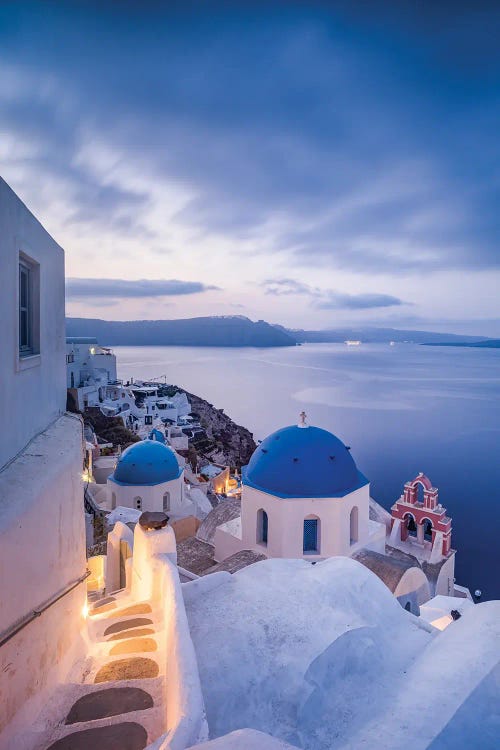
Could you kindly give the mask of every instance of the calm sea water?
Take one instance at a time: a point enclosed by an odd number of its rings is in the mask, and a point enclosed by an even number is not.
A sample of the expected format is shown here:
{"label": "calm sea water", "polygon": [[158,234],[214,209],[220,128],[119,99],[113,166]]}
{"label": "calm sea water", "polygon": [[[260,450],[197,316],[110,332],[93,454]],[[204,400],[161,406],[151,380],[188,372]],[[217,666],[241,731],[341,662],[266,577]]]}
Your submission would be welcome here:
{"label": "calm sea water", "polygon": [[408,345],[363,345],[351,348],[341,344],[322,344],[276,349],[240,349],[172,347],[116,347],[119,378],[162,376],[211,402],[261,439],[277,428],[297,422],[300,410],[305,409],[311,423],[332,431],[351,447],[354,459],[371,481],[373,497],[388,509],[401,493],[403,484],[422,470],[440,490],[440,500],[453,520],[452,545],[456,550],[456,582],[483,591],[483,598],[500,598],[500,407],[500,351]]}

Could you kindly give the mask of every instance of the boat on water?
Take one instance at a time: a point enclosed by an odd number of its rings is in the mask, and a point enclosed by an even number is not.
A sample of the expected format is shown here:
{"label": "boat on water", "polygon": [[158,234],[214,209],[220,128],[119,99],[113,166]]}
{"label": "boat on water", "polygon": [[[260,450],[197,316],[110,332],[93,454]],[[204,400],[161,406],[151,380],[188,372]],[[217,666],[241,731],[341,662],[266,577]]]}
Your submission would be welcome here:
{"label": "boat on water", "polygon": [[344,343],[349,346],[359,346],[361,343],[361,341],[359,340],[346,340]]}

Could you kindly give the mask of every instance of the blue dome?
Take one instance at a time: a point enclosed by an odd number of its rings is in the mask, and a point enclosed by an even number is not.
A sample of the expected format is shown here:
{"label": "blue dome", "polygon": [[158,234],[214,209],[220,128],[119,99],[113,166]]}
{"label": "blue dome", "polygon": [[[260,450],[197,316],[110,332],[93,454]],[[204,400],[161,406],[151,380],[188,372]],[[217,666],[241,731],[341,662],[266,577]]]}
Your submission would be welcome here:
{"label": "blue dome", "polygon": [[164,434],[159,430],[157,428],[153,428],[150,432],[148,436],[149,441],[150,440],[155,440],[165,444],[166,442]]}
{"label": "blue dome", "polygon": [[125,450],[121,456],[115,469],[110,479],[119,484],[144,486],[158,484],[176,479],[181,475],[182,470],[172,449],[161,442],[147,439],[134,444]]}
{"label": "blue dome", "polygon": [[256,489],[282,498],[341,497],[367,484],[368,480],[359,472],[349,450],[340,439],[331,433],[321,428],[310,426],[305,427],[289,426],[275,432],[268,436],[258,447],[253,454],[248,464],[242,471],[243,483]]}

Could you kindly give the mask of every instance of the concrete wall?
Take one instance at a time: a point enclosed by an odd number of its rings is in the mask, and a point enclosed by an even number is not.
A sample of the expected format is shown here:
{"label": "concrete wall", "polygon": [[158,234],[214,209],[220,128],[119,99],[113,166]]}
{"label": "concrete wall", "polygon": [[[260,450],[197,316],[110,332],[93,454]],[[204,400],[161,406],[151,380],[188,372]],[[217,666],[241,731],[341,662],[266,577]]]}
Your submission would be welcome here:
{"label": "concrete wall", "polygon": [[[241,534],[241,522],[238,524],[239,519],[235,519],[231,522],[226,523],[216,528],[214,536],[214,558],[217,562],[221,562],[244,548],[242,543]],[[263,545],[259,548],[264,550]]]}
{"label": "concrete wall", "polygon": [[[3,428],[0,434],[0,468],[22,450],[33,436],[43,430],[64,411],[66,404],[66,381],[64,295],[64,252],[5,182],[0,177],[0,319],[2,323],[2,355],[0,359],[0,412]],[[39,265],[40,304],[39,354],[23,358],[19,357],[18,267],[20,252]]]}
{"label": "concrete wall", "polygon": [[[63,416],[31,443],[29,448],[0,473],[0,630],[3,634],[22,618],[42,605],[86,572],[83,491],[81,477],[83,455],[82,426],[80,419],[74,416]],[[43,613],[0,648],[0,732],[0,747],[17,747],[16,741],[9,739],[19,726],[26,730],[40,709],[46,697],[64,678],[74,661],[84,653],[86,628],[83,610],[86,599],[86,587],[84,582]]]}
{"label": "concrete wall", "polygon": [[414,567],[406,570],[399,582],[394,592],[394,595],[403,607],[412,613],[418,616],[420,613],[420,606],[430,599],[429,583],[423,571],[419,567]]}
{"label": "concrete wall", "polygon": [[[278,498],[248,486],[243,486],[242,499],[242,543],[244,549],[254,549],[262,552],[269,557],[300,558],[304,556],[308,559],[329,557],[339,555],[350,555],[365,545],[368,540],[369,530],[369,484],[341,498],[286,499]],[[303,555],[303,519],[312,516],[320,518],[320,549],[317,555],[311,554]],[[268,513],[268,541],[267,546],[257,543],[257,513],[260,508]],[[358,542],[351,545],[350,538],[350,513],[353,507],[358,507]]]}
{"label": "concrete wall", "polygon": [[455,586],[454,582],[455,568],[455,553],[453,553],[441,567],[435,586],[434,588],[432,581],[430,585],[431,591],[431,596],[438,595],[453,596]]}
{"label": "concrete wall", "polygon": [[191,537],[194,537],[201,523],[199,519],[192,515],[171,522],[171,526],[175,534],[176,541],[179,542]]}

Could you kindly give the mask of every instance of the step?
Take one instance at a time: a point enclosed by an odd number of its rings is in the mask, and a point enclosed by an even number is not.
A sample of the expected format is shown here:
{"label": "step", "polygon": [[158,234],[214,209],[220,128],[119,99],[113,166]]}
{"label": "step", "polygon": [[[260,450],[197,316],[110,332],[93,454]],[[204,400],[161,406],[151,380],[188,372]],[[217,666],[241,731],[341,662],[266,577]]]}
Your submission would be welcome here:
{"label": "step", "polygon": [[58,740],[50,745],[46,750],[144,750],[148,742],[146,729],[136,722],[124,722],[101,727],[97,727],[74,732]]}
{"label": "step", "polygon": [[140,627],[148,625],[153,625],[153,621],[148,618],[141,618],[139,617],[115,623],[114,623],[106,628],[103,634],[105,636],[115,634],[131,628]]}
{"label": "step", "polygon": [[137,687],[112,687],[88,693],[80,698],[74,703],[67,716],[65,723],[70,724],[91,721],[127,713],[132,711],[143,710],[153,707],[153,699],[149,693]]}
{"label": "step", "polygon": [[158,676],[159,672],[159,667],[156,661],[152,659],[144,657],[130,657],[128,658],[110,661],[99,669],[94,679],[94,683],[98,683],[124,680],[154,678]]}

